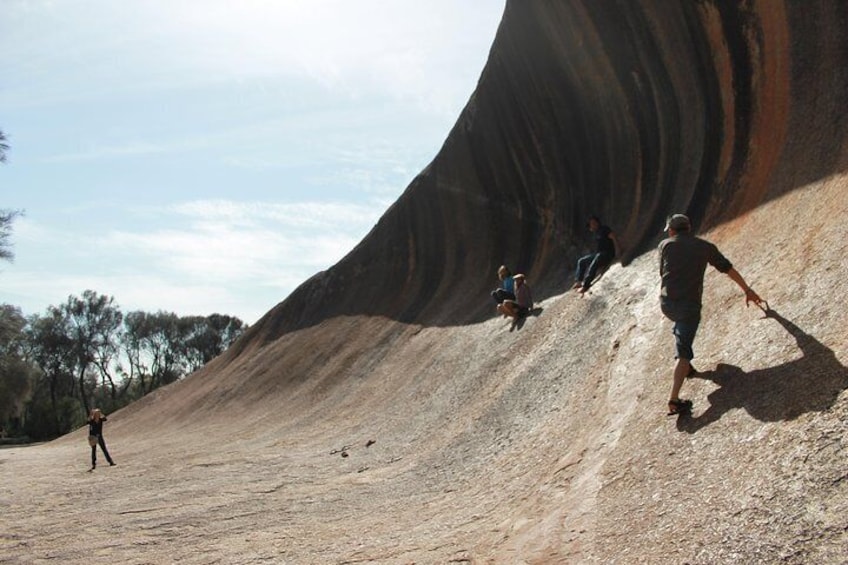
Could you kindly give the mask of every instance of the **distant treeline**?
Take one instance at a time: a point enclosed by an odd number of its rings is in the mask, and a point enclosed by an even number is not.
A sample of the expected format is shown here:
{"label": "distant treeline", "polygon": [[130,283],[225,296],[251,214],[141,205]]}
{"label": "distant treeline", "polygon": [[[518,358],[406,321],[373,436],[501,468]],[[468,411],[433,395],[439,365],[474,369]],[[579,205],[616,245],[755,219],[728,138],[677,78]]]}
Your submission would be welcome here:
{"label": "distant treeline", "polygon": [[240,319],[225,315],[183,316],[161,311],[154,313],[135,311],[123,314],[112,298],[87,289],[80,297],[71,295],[63,305],[48,307],[43,315],[23,316],[20,308],[6,304],[0,306],[0,437],[27,437],[34,441],[53,439],[82,425],[91,407],[100,407],[107,415],[162,386],[178,380],[199,368],[227,349],[248,328]]}

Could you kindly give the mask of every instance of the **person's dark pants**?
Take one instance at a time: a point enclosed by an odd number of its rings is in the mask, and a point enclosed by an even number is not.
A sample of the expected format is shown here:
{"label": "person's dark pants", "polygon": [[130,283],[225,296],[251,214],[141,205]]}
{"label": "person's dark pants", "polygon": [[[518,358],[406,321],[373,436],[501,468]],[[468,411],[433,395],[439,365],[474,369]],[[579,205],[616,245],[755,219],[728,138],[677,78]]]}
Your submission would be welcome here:
{"label": "person's dark pants", "polygon": [[494,300],[498,304],[504,303],[504,300],[515,300],[516,296],[512,293],[502,288],[499,288],[494,291],[491,294]]}
{"label": "person's dark pants", "polygon": [[580,258],[577,263],[576,280],[582,283],[583,290],[588,290],[591,286],[599,270],[604,269],[610,265],[612,258],[601,253],[593,253]]}
{"label": "person's dark pants", "polygon": [[[106,459],[110,465],[114,464],[114,463],[106,447],[104,439],[101,434],[98,438],[98,443]],[[91,447],[91,455],[92,467],[96,467],[96,453],[97,445]]]}

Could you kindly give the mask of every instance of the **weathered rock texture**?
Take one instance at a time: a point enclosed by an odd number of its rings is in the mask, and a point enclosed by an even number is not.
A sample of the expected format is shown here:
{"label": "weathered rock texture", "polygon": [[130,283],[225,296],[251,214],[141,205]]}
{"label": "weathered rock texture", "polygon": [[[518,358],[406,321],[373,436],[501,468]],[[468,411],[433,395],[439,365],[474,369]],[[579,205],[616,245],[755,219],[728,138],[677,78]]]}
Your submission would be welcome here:
{"label": "weathered rock texture", "polygon": [[[83,432],[45,446],[0,451],[4,526],[0,530],[0,560],[16,563],[102,559],[127,563],[450,563],[844,563],[848,550],[848,309],[844,305],[848,200],[848,117],[848,3],[835,1],[510,1],[478,87],[440,152],[355,250],[336,266],[312,278],[263,318],[236,347],[193,376],[111,416],[106,435],[119,466],[86,474]],[[658,314],[656,260],[651,252],[668,213],[686,210],[774,308],[769,316],[745,305],[738,287],[714,271],[706,277],[704,320],[695,346],[700,377],[688,380],[683,391],[695,401],[694,417],[677,420],[664,416],[673,354],[670,327]],[[584,300],[565,292],[590,212],[611,223],[625,245],[624,266],[615,265]],[[493,317],[489,296],[497,266],[504,262],[527,274],[542,310],[517,329]]]}

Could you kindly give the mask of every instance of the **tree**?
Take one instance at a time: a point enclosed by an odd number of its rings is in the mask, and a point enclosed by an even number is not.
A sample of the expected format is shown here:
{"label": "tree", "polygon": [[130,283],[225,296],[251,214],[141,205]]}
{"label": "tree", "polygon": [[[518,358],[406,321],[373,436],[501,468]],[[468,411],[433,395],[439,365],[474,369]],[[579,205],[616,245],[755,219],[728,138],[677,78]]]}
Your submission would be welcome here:
{"label": "tree", "polygon": [[34,375],[34,369],[26,360],[24,356],[24,328],[27,323],[19,308],[4,303],[0,308],[0,426],[7,430],[9,421],[13,423],[13,428],[18,428],[20,424],[20,417],[24,402],[30,390],[31,379]]}
{"label": "tree", "polygon": [[[50,306],[43,316],[31,316],[24,327],[21,314],[12,307],[0,311],[0,385],[3,374],[2,355],[5,342],[12,353],[13,336],[23,334],[20,349],[32,376],[26,381],[32,384],[26,409],[26,431],[32,439],[48,439],[66,433],[83,422],[84,416],[94,405],[113,411],[154,390],[177,380],[207,363],[227,349],[247,328],[239,318],[222,315],[180,317],[173,313],[160,311],[154,314],[138,311],[131,312],[124,316],[111,297],[88,290],[80,297],[71,295],[62,306]],[[8,339],[4,340],[3,326],[4,314],[8,320]],[[10,395],[0,386],[0,400]]]}
{"label": "tree", "polygon": [[[12,232],[12,224],[15,218],[23,214],[22,212],[11,210],[0,210],[0,260],[12,261],[15,257],[11,249],[10,239]],[[0,163],[4,163],[8,160],[6,154],[10,147],[6,142],[7,138],[2,130],[0,130]]]}
{"label": "tree", "polygon": [[16,210],[1,209],[0,212],[0,260],[12,261],[14,258],[14,254],[12,250],[12,246],[10,241],[12,233],[12,225],[15,219],[24,214],[20,211]]}
{"label": "tree", "polygon": [[26,332],[28,357],[40,370],[28,408],[27,432],[35,439],[44,439],[64,434],[80,423],[91,408],[91,399],[108,400],[107,410],[124,405],[122,382],[113,377],[113,371],[117,364],[119,332],[123,315],[114,304],[114,299],[89,290],[84,292],[82,297],[70,296],[64,305],[48,307],[46,316],[31,316]]}
{"label": "tree", "polygon": [[181,334],[184,340],[184,355],[188,364],[187,372],[192,372],[198,369],[225,351],[245,330],[245,324],[239,318],[218,314],[214,314],[204,317],[196,316],[180,318]]}
{"label": "tree", "polygon": [[0,163],[5,163],[7,159],[6,153],[10,148],[7,143],[7,139],[3,131],[0,129]]}
{"label": "tree", "polygon": [[50,306],[44,316],[35,315],[30,318],[25,332],[27,343],[27,358],[41,370],[33,388],[33,397],[28,408],[28,434],[35,439],[59,436],[71,430],[76,422],[74,414],[78,414],[78,408],[68,409],[74,404],[75,390],[74,374],[76,370],[75,344],[69,334],[66,316],[60,307]]}
{"label": "tree", "polygon": [[97,372],[104,384],[108,384],[113,400],[118,395],[118,388],[116,382],[111,373],[112,365],[118,354],[118,337],[123,317],[122,313],[114,303],[114,299],[87,289],[81,298],[70,295],[62,310],[68,324],[69,336],[73,343],[80,397],[86,414],[91,410],[89,400],[93,391],[86,387],[86,378],[92,370]]}
{"label": "tree", "polygon": [[184,358],[181,352],[183,348],[179,327],[179,319],[176,314],[160,311],[154,314],[137,311],[127,314],[124,325],[125,331],[123,338],[124,350],[130,365],[130,374],[138,378],[141,394],[146,394],[159,387],[174,381],[184,374]]}

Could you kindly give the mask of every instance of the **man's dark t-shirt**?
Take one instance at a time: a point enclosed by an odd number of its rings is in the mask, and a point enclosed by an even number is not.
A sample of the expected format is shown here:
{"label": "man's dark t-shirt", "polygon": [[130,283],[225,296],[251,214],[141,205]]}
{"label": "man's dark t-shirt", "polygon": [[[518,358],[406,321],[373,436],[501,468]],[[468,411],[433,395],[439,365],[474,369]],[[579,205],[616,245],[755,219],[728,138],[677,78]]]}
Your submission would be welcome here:
{"label": "man's dark t-shirt", "polygon": [[611,228],[602,224],[595,232],[595,238],[597,246],[597,253],[598,253],[606,257],[613,258],[615,255],[615,247],[614,243],[609,237],[612,232]]}
{"label": "man's dark t-shirt", "polygon": [[719,271],[726,274],[732,267],[731,262],[723,256],[715,245],[707,241],[683,232],[662,241],[659,245],[659,262],[661,281],[661,306],[665,315],[675,321],[687,319],[699,319],[703,290],[703,281],[707,263],[713,266]]}

